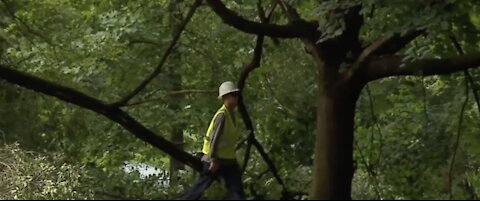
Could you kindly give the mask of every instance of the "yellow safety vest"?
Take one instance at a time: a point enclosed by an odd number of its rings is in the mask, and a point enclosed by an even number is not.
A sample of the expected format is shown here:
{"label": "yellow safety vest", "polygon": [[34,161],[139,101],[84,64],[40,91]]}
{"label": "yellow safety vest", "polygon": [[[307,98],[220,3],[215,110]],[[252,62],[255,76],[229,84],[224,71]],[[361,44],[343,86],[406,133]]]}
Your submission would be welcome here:
{"label": "yellow safety vest", "polygon": [[223,113],[225,118],[225,123],[223,128],[223,132],[222,136],[218,139],[217,146],[217,156],[222,159],[236,159],[235,150],[236,142],[237,138],[237,134],[236,127],[233,121],[232,117],[224,104],[216,113],[212,119],[208,128],[204,142],[202,152],[205,154],[210,154],[211,142],[213,137],[215,120],[219,114]]}

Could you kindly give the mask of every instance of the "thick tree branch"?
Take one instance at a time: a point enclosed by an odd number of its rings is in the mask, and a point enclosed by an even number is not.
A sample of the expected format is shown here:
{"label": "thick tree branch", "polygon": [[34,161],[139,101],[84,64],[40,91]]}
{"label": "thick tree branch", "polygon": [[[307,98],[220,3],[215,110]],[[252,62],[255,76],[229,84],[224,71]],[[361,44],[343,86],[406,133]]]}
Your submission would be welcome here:
{"label": "thick tree branch", "polygon": [[344,15],[345,29],[344,34],[343,32],[343,37],[345,37],[344,41],[348,43],[345,45],[347,49],[352,51],[354,55],[358,55],[362,48],[361,42],[360,42],[359,38],[360,34],[360,30],[364,23],[364,17],[361,15],[362,5],[357,5],[348,9],[348,12]]}
{"label": "thick tree branch", "polygon": [[117,123],[140,139],[161,150],[173,157],[177,160],[188,165],[197,171],[201,171],[202,167],[201,161],[185,151],[179,149],[173,144],[164,138],[159,136],[144,126],[128,114],[120,109],[111,107],[102,101],[89,96],[74,89],[53,83],[13,69],[3,65],[0,65],[0,79],[6,80],[7,82],[51,96],[55,97],[66,102],[74,104],[102,115]]}
{"label": "thick tree branch", "polygon": [[166,62],[167,59],[173,50],[183,31],[195,12],[202,2],[202,0],[195,0],[194,4],[190,6],[190,8],[185,18],[179,26],[178,32],[176,33],[167,49],[163,55],[160,61],[160,62],[152,73],[145,79],[132,91],[121,99],[115,103],[112,104],[113,107],[118,107],[127,105],[129,100],[131,99],[136,95],[139,93],[161,72],[162,68]]}
{"label": "thick tree branch", "polygon": [[374,42],[368,47],[373,46],[377,45],[375,44],[377,43],[381,43],[381,45],[375,48],[371,53],[373,55],[387,55],[394,54],[405,47],[405,46],[419,36],[426,33],[426,29],[416,29],[408,32],[403,35],[402,35],[398,33],[392,35],[392,36],[385,38],[381,38]]}
{"label": "thick tree branch", "polygon": [[263,35],[272,37],[287,38],[308,38],[317,35],[317,29],[318,25],[316,23],[308,22],[304,20],[299,20],[293,21],[285,25],[265,24],[247,20],[242,17],[235,12],[227,8],[225,4],[223,4],[221,0],[206,0],[209,5],[212,9],[223,21],[225,23],[237,29],[247,33],[259,35]]}
{"label": "thick tree branch", "polygon": [[393,54],[395,53],[404,47],[410,42],[420,35],[426,32],[423,30],[414,30],[409,32],[402,36],[399,34],[395,34],[389,37],[382,37],[372,43],[366,47],[362,51],[352,66],[346,74],[347,78],[353,76],[359,69],[364,67],[365,62],[370,58],[375,55]]}
{"label": "thick tree branch", "polygon": [[[310,54],[315,59],[317,63],[325,63],[327,58],[337,58],[335,57],[329,57],[328,53],[330,53],[332,49],[323,46],[323,44],[317,44],[318,40],[322,33],[318,32],[316,33],[318,34],[310,38],[302,38],[302,42],[304,43],[306,52]],[[274,0],[277,1],[290,22],[298,20],[301,18],[296,9],[286,2],[282,0]],[[332,68],[325,68],[321,67],[319,70],[319,74],[328,77],[332,78],[337,76],[337,70]],[[329,51],[323,51],[327,49]]]}
{"label": "thick tree branch", "polygon": [[366,65],[365,71],[368,81],[370,81],[387,77],[394,76],[410,75],[421,74],[425,76],[450,74],[456,72],[480,66],[480,53],[469,54],[442,59],[424,59],[411,62],[405,62],[403,57],[397,56],[388,56],[376,58],[372,58]]}
{"label": "thick tree branch", "polygon": [[360,68],[364,66],[364,64],[371,56],[373,54],[381,47],[385,45],[389,40],[389,38],[385,38],[387,37],[383,38],[382,38],[376,41],[364,49],[358,57],[355,62],[351,67],[345,74],[348,77],[350,77],[354,75]]}

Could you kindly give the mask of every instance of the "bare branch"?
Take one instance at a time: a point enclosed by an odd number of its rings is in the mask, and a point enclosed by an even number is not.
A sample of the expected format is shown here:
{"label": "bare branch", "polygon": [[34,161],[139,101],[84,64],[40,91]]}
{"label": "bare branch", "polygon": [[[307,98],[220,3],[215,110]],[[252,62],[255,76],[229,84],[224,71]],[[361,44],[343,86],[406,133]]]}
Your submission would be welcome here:
{"label": "bare branch", "polygon": [[[267,164],[269,169],[282,187],[284,192],[288,192],[286,187],[279,175],[276,167],[266,152],[263,147],[255,137],[253,124],[247,109],[244,103],[242,94],[244,89],[246,80],[251,72],[256,68],[260,66],[261,59],[264,39],[264,35],[260,34],[257,37],[255,46],[253,56],[250,62],[244,66],[244,68],[241,74],[237,85],[240,90],[240,93],[238,99],[238,108],[242,117],[246,127],[249,132],[247,139],[247,148],[243,166],[242,167],[242,171],[244,171],[248,163],[250,155],[250,147],[253,145]],[[265,16],[261,18],[263,24],[267,24],[269,17]],[[260,15],[265,14],[261,9],[259,12]],[[271,14],[276,6],[274,5],[271,9]]]}
{"label": "bare branch", "polygon": [[146,103],[154,102],[159,101],[165,99],[165,96],[174,96],[190,94],[203,94],[208,93],[206,94],[212,93],[216,93],[216,90],[196,90],[192,89],[194,90],[182,90],[169,92],[163,96],[155,98],[144,100],[139,101],[127,104],[127,105],[124,106],[134,106]]}
{"label": "bare branch", "polygon": [[363,73],[366,73],[367,79],[369,81],[392,76],[413,75],[417,72],[425,76],[450,74],[456,72],[480,66],[480,53],[474,53],[470,54],[464,55],[441,59],[424,59],[411,62],[406,62],[404,57],[398,56],[388,56],[376,58],[372,58],[366,65]]}
{"label": "bare branch", "polygon": [[297,20],[301,18],[297,10],[291,6],[291,5],[287,3],[282,0],[276,0],[278,4],[280,4],[281,7],[284,13],[290,21],[292,21]]}
{"label": "bare branch", "polygon": [[453,197],[452,187],[453,175],[453,169],[457,152],[459,147],[459,143],[461,138],[461,131],[463,120],[463,118],[466,106],[469,100],[469,83],[466,79],[465,82],[465,95],[466,95],[464,103],[462,105],[460,113],[458,128],[456,141],[454,146],[453,155],[450,163],[448,180],[449,190],[449,197],[451,201]]}
{"label": "bare branch", "polygon": [[167,140],[151,131],[125,112],[118,108],[113,108],[102,101],[82,93],[74,89],[70,88],[44,80],[3,65],[0,65],[0,79],[6,80],[7,82],[51,96],[55,97],[66,102],[71,103],[86,109],[90,110],[106,117],[112,121],[117,123],[141,140],[163,151],[173,157],[177,160],[189,166],[198,171],[202,171],[202,165],[201,161],[185,151],[179,149],[173,144]]}
{"label": "bare branch", "polygon": [[53,45],[52,41],[35,30],[28,25],[24,20],[20,18],[11,10],[10,6],[6,0],[1,0],[4,5],[5,9],[10,16],[15,20],[25,27],[28,32],[38,37],[43,40],[51,46],[53,46]]}
{"label": "bare branch", "polygon": [[264,35],[273,37],[286,38],[306,38],[315,36],[317,33],[317,29],[318,25],[316,23],[308,22],[304,20],[297,20],[289,23],[285,25],[265,24],[247,20],[242,17],[235,12],[227,8],[225,4],[223,4],[221,0],[206,0],[209,5],[212,9],[223,21],[225,23],[237,29],[247,33],[259,35]]}
{"label": "bare branch", "polygon": [[247,146],[245,152],[244,158],[244,162],[241,168],[241,170],[242,176],[246,170],[248,163],[251,153],[251,149],[252,143],[250,141],[252,140],[248,140],[249,138],[246,139],[251,143],[247,143]]}
{"label": "bare branch", "polygon": [[[376,126],[378,133],[380,136],[379,142],[380,144],[378,152],[378,157],[376,163],[377,168],[380,164],[382,158],[383,144],[383,136],[380,125],[378,121],[378,119],[375,113],[374,106],[373,98],[371,92],[369,85],[367,83],[366,88],[367,94],[369,98],[369,103],[371,115],[372,119],[374,123],[371,128],[372,128],[371,131],[372,137],[374,134],[374,127]],[[373,142],[371,143],[373,146]],[[376,171],[372,172],[375,173],[375,172]],[[372,139],[373,140],[373,136]]]}
{"label": "bare branch", "polygon": [[[356,147],[355,145],[355,147],[359,153],[360,161],[364,166],[367,173],[372,178],[375,183],[373,186],[373,188],[377,196],[377,198],[375,199],[381,200],[382,196],[378,188],[378,181],[376,176],[376,172],[374,171],[372,167],[373,165],[368,162],[367,162],[361,148],[358,146],[358,142]],[[371,185],[370,182],[367,184]]]}
{"label": "bare branch", "polygon": [[[321,46],[317,44],[318,39],[321,34],[318,30],[316,35],[310,38],[302,38],[303,44],[304,42],[306,52],[310,54],[318,62],[324,63],[326,55],[327,55],[328,51],[322,51],[327,49],[331,50],[329,48],[319,47]],[[294,8],[283,0],[275,0],[277,1],[290,22],[296,21],[297,20],[301,20],[299,15],[295,8]],[[324,75],[327,77],[332,77],[332,78],[337,76],[337,70],[333,68],[319,68],[319,74]]]}
{"label": "bare branch", "polygon": [[193,89],[189,90],[182,90],[169,92],[167,95],[172,96],[183,95],[187,94],[202,93],[215,93],[218,91],[214,90],[200,90]]}
{"label": "bare branch", "polygon": [[8,164],[1,161],[0,160],[0,165],[2,165],[8,168],[10,171],[14,169],[9,165]]}
{"label": "bare branch", "polygon": [[112,104],[112,107],[118,107],[127,105],[131,98],[132,98],[143,90],[161,71],[168,57],[171,53],[173,50],[183,31],[190,20],[193,16],[193,15],[196,10],[200,5],[202,1],[203,0],[195,0],[194,4],[192,5],[191,5],[186,17],[179,26],[179,30],[178,31],[173,38],[169,46],[162,57],[160,61],[160,62],[152,73],[144,80],[131,92],[117,102]]}
{"label": "bare branch", "polygon": [[[36,44],[31,38],[26,35],[29,34],[39,38],[48,44],[53,51],[53,55],[56,60],[58,61],[59,59],[57,55],[57,51],[55,47],[58,47],[53,44],[51,40],[32,28],[31,27],[28,23],[19,17],[12,11],[10,6],[8,2],[5,0],[1,0],[2,3],[5,11],[12,17],[15,22],[16,25],[21,28],[25,28],[25,30],[21,32],[21,36],[22,34],[25,38],[32,46],[37,48],[41,50],[44,49]],[[40,54],[44,55],[47,59],[49,59],[48,58],[43,51],[40,51]],[[50,59],[52,63],[56,63]]]}
{"label": "bare branch", "polygon": [[[471,85],[475,100],[477,104],[477,108],[479,111],[480,114],[480,97],[477,90],[478,90],[477,86],[474,81],[469,71],[468,70],[464,70],[465,75]],[[457,39],[452,35],[450,38],[455,47],[460,55],[464,55],[465,54]]]}
{"label": "bare branch", "polygon": [[128,43],[129,45],[138,44],[147,44],[152,45],[157,47],[161,47],[161,44],[151,40],[143,39],[131,39],[131,41],[130,39]]}

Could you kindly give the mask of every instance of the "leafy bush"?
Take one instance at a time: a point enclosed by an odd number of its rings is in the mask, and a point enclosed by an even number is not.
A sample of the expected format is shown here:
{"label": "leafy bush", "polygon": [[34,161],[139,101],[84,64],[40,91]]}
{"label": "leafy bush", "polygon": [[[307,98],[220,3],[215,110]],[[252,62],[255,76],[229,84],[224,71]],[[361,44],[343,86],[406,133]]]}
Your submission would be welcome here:
{"label": "leafy bush", "polygon": [[92,199],[94,194],[89,187],[89,180],[85,178],[86,172],[85,168],[81,166],[62,163],[62,155],[48,156],[26,151],[20,149],[18,144],[11,145],[5,145],[0,148],[0,199]]}

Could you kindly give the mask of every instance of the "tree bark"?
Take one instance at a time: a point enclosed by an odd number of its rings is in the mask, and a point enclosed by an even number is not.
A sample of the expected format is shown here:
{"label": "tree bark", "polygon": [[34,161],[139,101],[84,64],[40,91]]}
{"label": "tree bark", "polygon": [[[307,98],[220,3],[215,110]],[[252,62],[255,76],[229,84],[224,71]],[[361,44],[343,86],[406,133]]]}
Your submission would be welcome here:
{"label": "tree bark", "polygon": [[354,172],[353,157],[354,127],[354,119],[356,103],[363,85],[365,84],[358,82],[352,82],[354,79],[342,79],[342,77],[332,80],[327,80],[329,76],[324,76],[320,75],[319,88],[319,95],[317,109],[317,124],[314,159],[313,182],[311,195],[311,199],[331,199],[338,200],[351,199],[351,184]]}
{"label": "tree bark", "polygon": [[228,9],[224,3],[220,0],[206,0],[207,3],[216,14],[221,18],[224,23],[244,32],[257,35],[262,35],[274,37],[285,38],[295,38],[312,37],[318,35],[317,31],[318,25],[316,22],[309,22],[300,19],[289,23],[284,25],[270,24],[265,24],[248,20],[244,18],[232,10]]}

